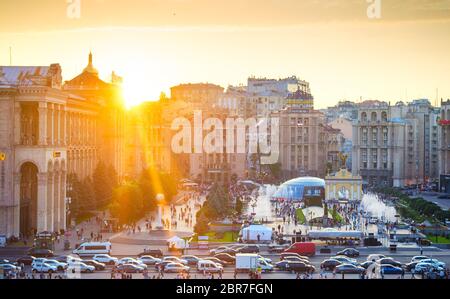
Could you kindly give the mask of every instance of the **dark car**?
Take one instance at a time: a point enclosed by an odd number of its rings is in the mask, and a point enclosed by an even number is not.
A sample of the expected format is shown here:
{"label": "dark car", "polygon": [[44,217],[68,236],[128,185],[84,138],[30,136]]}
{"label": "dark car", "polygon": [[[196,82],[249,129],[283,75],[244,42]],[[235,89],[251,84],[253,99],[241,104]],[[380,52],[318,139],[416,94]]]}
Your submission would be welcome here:
{"label": "dark car", "polygon": [[239,253],[237,249],[229,248],[227,248],[223,250],[219,253],[217,254],[228,254],[232,256],[234,256],[238,253]]}
{"label": "dark car", "polygon": [[22,264],[27,266],[31,265],[35,258],[34,256],[23,256],[19,258],[16,261],[16,262],[18,265]]}
{"label": "dark car", "polygon": [[183,260],[186,260],[188,263],[188,265],[194,265],[196,266],[201,259],[199,257],[191,255],[185,255],[181,256],[182,261]]}
{"label": "dark car", "polygon": [[207,257],[202,260],[209,260],[214,262],[215,263],[221,264],[222,266],[226,266],[230,264],[230,263],[227,262],[219,259],[215,257]]}
{"label": "dark car", "polygon": [[268,248],[269,253],[281,253],[285,251],[287,247],[282,245],[270,245]]}
{"label": "dark car", "polygon": [[257,245],[246,245],[236,250],[240,253],[259,253],[260,251],[259,246]]}
{"label": "dark car", "polygon": [[315,267],[311,265],[309,265],[303,262],[293,261],[288,261],[286,268],[289,271],[297,273],[314,273],[315,271]]}
{"label": "dark car", "polygon": [[87,265],[94,266],[96,271],[101,271],[106,269],[106,265],[103,263],[98,262],[94,260],[84,260],[83,262]]}
{"label": "dark car", "polygon": [[282,271],[288,271],[287,264],[288,266],[289,261],[285,260],[281,261],[280,261],[275,264],[275,268],[276,268]]}
{"label": "dark car", "polygon": [[142,257],[143,256],[148,255],[152,256],[156,258],[161,258],[163,257],[163,253],[161,249],[145,249],[143,253],[142,251],[139,255],[138,253],[138,257]]}
{"label": "dark car", "polygon": [[220,254],[216,254],[214,257],[218,258],[218,259],[226,262],[233,265],[237,262],[236,261],[235,257],[227,253],[218,253]]}
{"label": "dark car", "polygon": [[399,262],[394,260],[391,258],[384,258],[377,261],[380,265],[391,265],[395,267],[402,267],[402,263]]}
{"label": "dark car", "polygon": [[366,261],[362,263],[359,265],[365,269],[367,269],[372,265],[376,263],[373,261]]}
{"label": "dark car", "polygon": [[336,266],[338,266],[342,264],[343,263],[339,261],[334,259],[326,259],[328,260],[324,260],[320,265],[320,268],[325,270],[330,271],[334,270]]}
{"label": "dark car", "polygon": [[348,274],[360,274],[365,272],[367,270],[363,268],[363,267],[350,264],[344,264],[337,266],[334,271],[337,274],[343,274],[341,273]]}
{"label": "dark car", "polygon": [[131,264],[125,264],[117,266],[116,270],[117,270],[124,273],[141,273],[145,270],[144,269],[135,265]]}
{"label": "dark car", "polygon": [[402,274],[402,276],[405,272],[404,269],[387,264],[386,265],[382,265],[380,271],[382,271],[383,274]]}
{"label": "dark car", "polygon": [[39,249],[33,248],[28,251],[28,255],[35,256],[33,257],[40,258],[45,258],[54,257],[54,252],[48,249]]}
{"label": "dark car", "polygon": [[58,256],[51,258],[59,262],[69,263],[68,262],[68,256],[64,255],[60,255],[62,256]]}
{"label": "dark car", "polygon": [[355,257],[359,257],[360,254],[359,251],[353,248],[347,248],[341,251],[337,252],[337,255],[341,255],[353,258]]}

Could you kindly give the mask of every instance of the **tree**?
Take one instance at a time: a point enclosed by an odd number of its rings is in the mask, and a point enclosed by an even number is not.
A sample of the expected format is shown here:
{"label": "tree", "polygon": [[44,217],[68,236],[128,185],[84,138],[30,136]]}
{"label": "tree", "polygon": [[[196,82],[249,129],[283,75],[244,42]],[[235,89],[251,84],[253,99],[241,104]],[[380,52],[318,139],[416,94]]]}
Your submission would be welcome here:
{"label": "tree", "polygon": [[118,187],[114,190],[112,198],[112,202],[109,207],[111,212],[112,216],[118,219],[120,225],[127,224],[133,224],[140,220],[145,214],[143,207],[144,207],[144,198],[142,192],[137,183],[133,182],[128,182],[123,185]]}
{"label": "tree", "polygon": [[100,162],[94,171],[93,176],[93,182],[95,193],[95,206],[98,208],[108,205],[111,201],[112,196],[114,188],[116,188],[118,184],[118,180],[116,172],[112,166],[107,166],[102,162]]}

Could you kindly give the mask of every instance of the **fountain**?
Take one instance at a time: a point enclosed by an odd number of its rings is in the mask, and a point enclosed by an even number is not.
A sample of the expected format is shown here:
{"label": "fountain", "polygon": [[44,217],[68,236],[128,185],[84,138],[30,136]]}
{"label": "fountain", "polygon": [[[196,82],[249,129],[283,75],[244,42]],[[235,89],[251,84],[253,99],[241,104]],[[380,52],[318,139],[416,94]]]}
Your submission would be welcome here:
{"label": "fountain", "polygon": [[384,221],[395,222],[397,218],[395,217],[397,213],[395,207],[387,206],[377,195],[371,194],[365,194],[361,202],[361,209],[369,213],[370,215]]}

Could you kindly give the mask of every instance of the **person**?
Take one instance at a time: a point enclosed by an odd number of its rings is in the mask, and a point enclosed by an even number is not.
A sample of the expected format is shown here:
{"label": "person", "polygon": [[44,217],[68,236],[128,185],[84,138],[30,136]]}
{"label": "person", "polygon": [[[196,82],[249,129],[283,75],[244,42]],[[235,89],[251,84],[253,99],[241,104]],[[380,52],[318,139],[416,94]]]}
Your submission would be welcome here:
{"label": "person", "polygon": [[411,279],[415,279],[415,269],[413,269],[415,268],[411,269]]}

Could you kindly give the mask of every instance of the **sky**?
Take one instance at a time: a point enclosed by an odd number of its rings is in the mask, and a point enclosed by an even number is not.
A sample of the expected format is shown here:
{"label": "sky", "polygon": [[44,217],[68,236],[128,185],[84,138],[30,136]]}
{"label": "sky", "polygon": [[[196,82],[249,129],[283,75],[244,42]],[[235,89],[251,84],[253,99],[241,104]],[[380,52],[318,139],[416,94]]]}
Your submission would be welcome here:
{"label": "sky", "polygon": [[[129,104],[136,104],[145,100],[156,100],[162,91],[168,94],[171,86],[183,83],[209,82],[224,86],[244,84],[249,76],[279,78],[294,75],[309,82],[314,96],[316,109],[336,104],[340,100],[375,99],[394,102],[428,97],[434,104],[435,98],[450,98],[450,0],[204,0],[0,0],[0,65],[10,65],[9,47],[12,47],[12,65],[45,65],[61,63],[64,79],[68,80],[79,74],[86,65],[89,51],[93,52],[95,65],[103,79],[108,80],[112,71],[124,77],[124,90]],[[381,5],[380,18],[369,18],[367,11],[380,1]],[[79,19],[74,9],[79,1],[80,5]]]}

